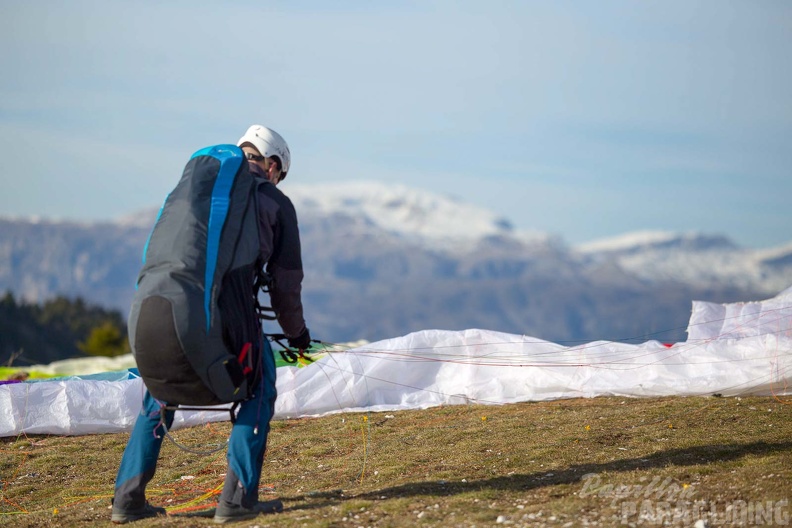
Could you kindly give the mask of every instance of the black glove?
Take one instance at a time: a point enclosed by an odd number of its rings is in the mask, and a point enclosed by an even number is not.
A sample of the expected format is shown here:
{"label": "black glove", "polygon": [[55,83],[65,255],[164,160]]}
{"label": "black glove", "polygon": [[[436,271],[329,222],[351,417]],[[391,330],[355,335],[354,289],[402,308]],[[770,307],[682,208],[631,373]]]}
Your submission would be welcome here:
{"label": "black glove", "polygon": [[293,338],[288,338],[288,343],[290,348],[302,350],[306,350],[310,347],[311,339],[308,328],[304,328],[306,329],[297,337]]}

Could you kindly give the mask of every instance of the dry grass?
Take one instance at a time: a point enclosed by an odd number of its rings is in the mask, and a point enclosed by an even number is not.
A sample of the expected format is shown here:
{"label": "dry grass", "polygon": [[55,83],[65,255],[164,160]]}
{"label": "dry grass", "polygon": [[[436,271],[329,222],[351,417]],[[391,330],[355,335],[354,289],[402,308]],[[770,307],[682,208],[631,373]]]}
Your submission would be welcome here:
{"label": "dry grass", "polygon": [[[282,497],[285,513],[261,517],[237,526],[319,527],[324,526],[561,526],[692,525],[700,518],[716,524],[778,524],[790,521],[792,490],[792,403],[770,398],[670,398],[648,399],[601,398],[494,406],[453,406],[420,411],[337,415],[321,418],[273,422],[263,479],[261,498]],[[35,436],[2,439],[0,446],[0,524],[7,526],[108,526],[114,477],[128,434],[71,437]],[[225,452],[202,458],[165,443],[156,477],[148,489],[151,503],[169,508],[169,518],[136,522],[130,526],[207,526],[225,471]],[[230,426],[225,422],[173,432],[179,442],[202,450],[226,439]]]}

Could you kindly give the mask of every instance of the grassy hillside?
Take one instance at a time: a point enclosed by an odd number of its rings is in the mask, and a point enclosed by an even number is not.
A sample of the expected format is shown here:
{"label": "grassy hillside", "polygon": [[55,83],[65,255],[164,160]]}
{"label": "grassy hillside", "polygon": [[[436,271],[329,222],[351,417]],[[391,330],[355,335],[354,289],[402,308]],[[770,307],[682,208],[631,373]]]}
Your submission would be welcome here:
{"label": "grassy hillside", "polygon": [[[262,498],[281,497],[286,505],[284,513],[237,524],[243,526],[313,527],[356,526],[692,526],[701,518],[714,525],[792,523],[792,400],[771,398],[685,398],[629,399],[613,397],[497,406],[453,406],[420,411],[336,415],[327,417],[274,422],[262,482]],[[129,434],[72,437],[34,436],[1,439],[0,446],[0,523],[4,526],[109,526],[109,506],[116,469]],[[148,491],[151,503],[169,508],[169,518],[137,522],[129,526],[209,526],[225,470],[225,451],[202,457],[191,454],[166,441],[157,474]],[[208,450],[226,440],[230,425],[223,422],[173,432],[175,440],[193,449]]]}

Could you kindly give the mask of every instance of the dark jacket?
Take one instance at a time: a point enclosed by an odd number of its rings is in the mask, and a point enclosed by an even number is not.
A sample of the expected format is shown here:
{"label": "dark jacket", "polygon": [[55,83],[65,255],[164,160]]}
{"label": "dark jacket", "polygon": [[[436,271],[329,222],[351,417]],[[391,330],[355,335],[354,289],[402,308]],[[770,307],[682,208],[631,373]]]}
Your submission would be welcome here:
{"label": "dark jacket", "polygon": [[265,175],[256,164],[249,163],[250,172],[265,181],[259,188],[259,225],[261,252],[263,259],[267,262],[266,271],[273,278],[270,290],[271,301],[279,324],[287,338],[295,338],[303,334],[306,330],[301,299],[301,287],[303,276],[301,249],[297,216],[293,205],[288,197],[267,180]]}

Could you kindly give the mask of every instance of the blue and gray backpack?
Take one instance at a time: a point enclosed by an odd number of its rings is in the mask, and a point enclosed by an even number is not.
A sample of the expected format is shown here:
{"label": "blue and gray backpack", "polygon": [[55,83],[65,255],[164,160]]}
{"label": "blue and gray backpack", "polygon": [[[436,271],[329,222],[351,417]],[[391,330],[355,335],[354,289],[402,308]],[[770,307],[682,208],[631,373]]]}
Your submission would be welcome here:
{"label": "blue and gray backpack", "polygon": [[152,397],[172,405],[212,405],[247,400],[261,373],[261,355],[265,345],[257,309],[257,296],[263,277],[258,228],[256,190],[262,181],[251,174],[241,149],[232,145],[220,145],[199,150],[191,157],[178,184],[166,198],[144,250],[143,261],[128,321],[130,344],[141,376]]}

